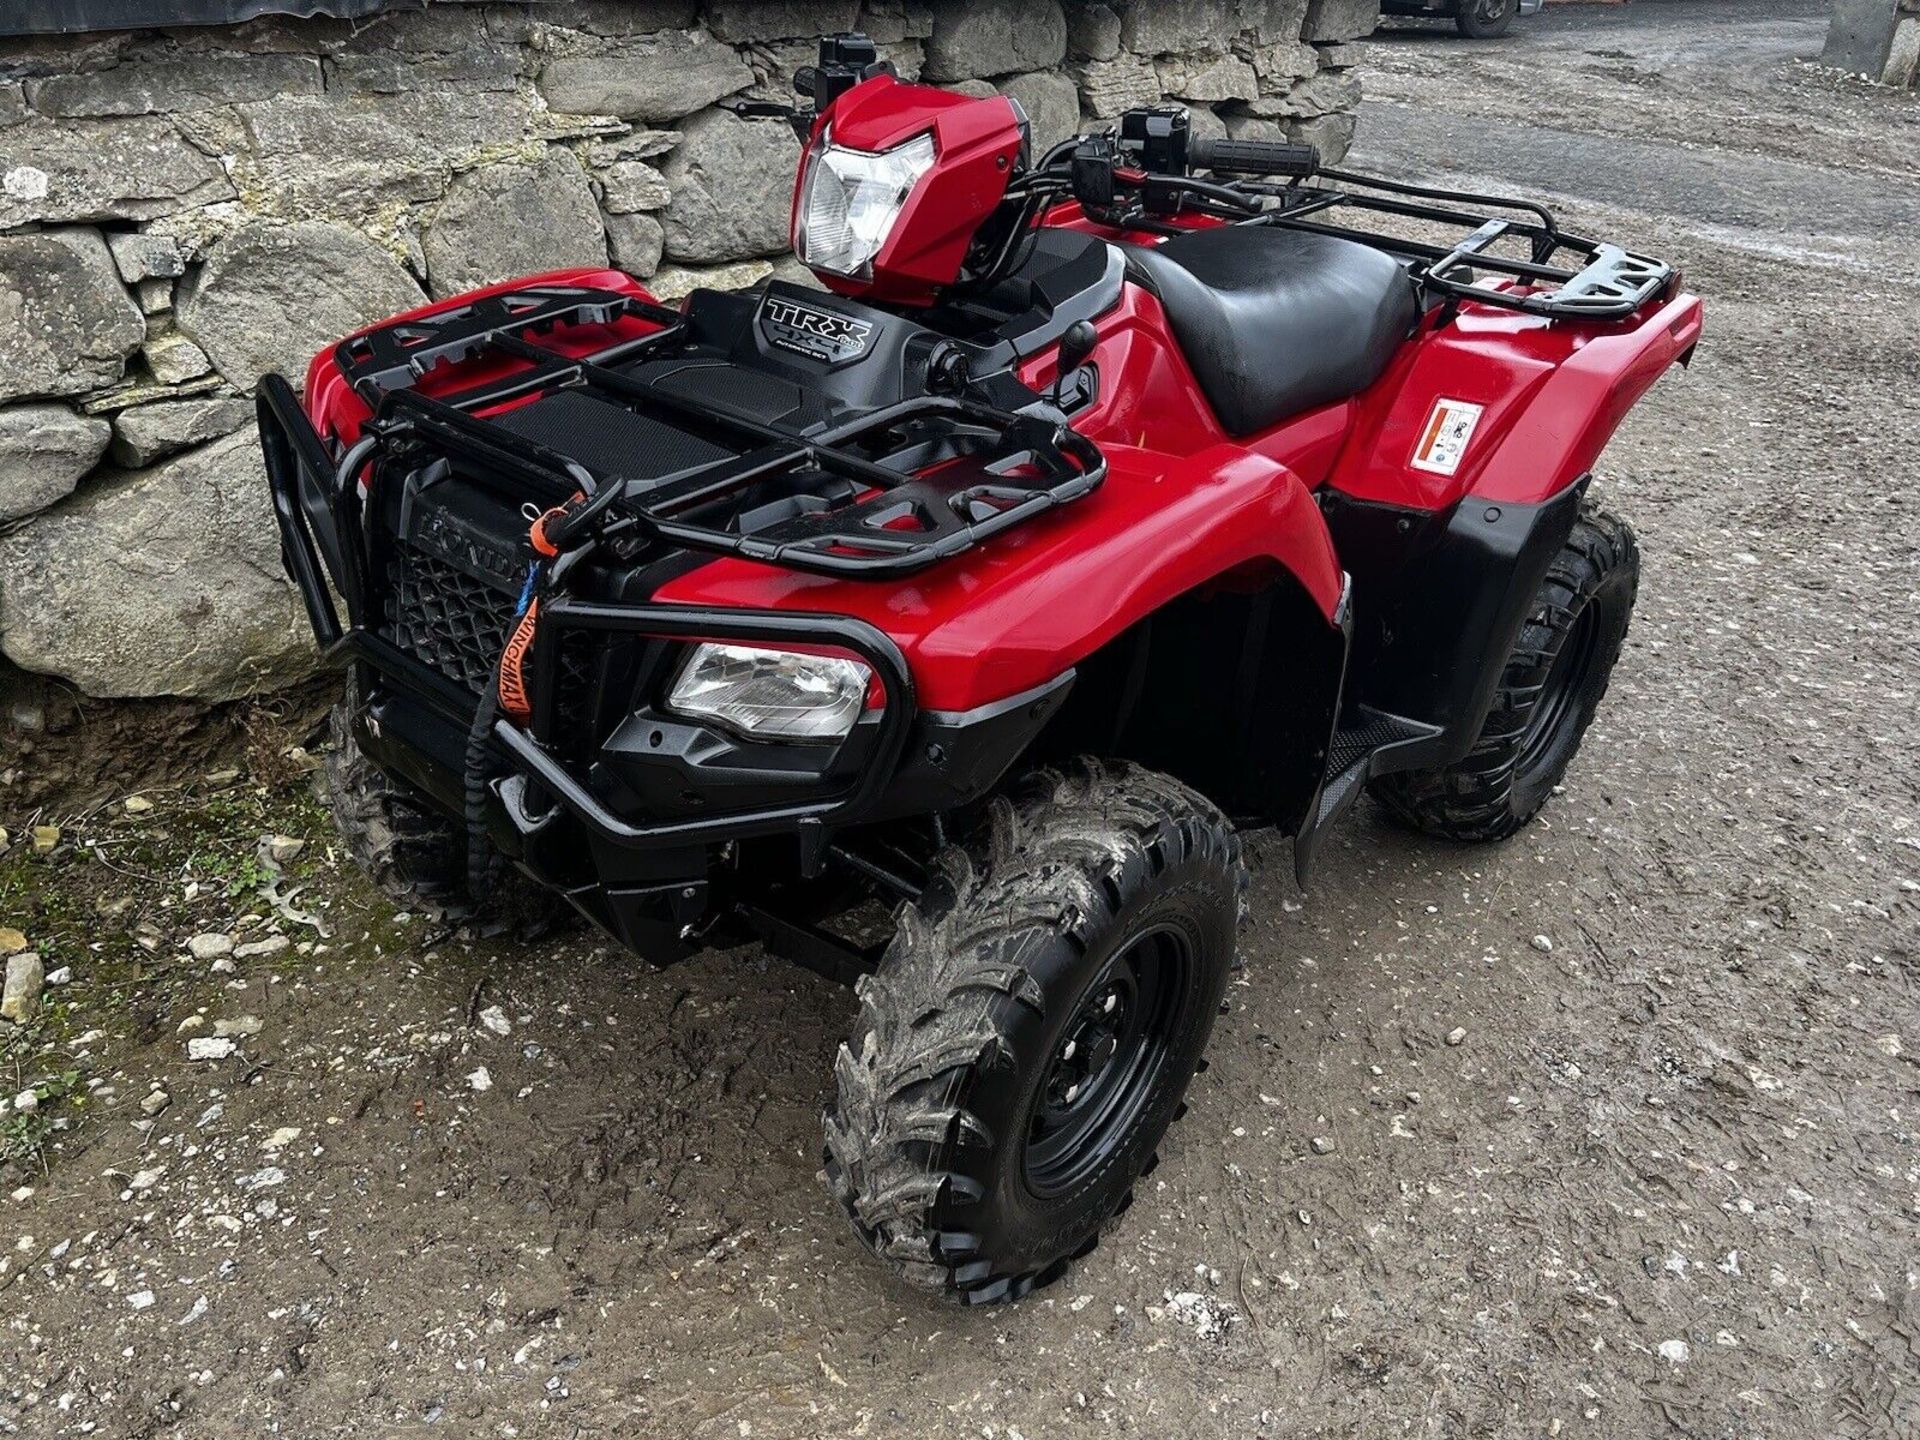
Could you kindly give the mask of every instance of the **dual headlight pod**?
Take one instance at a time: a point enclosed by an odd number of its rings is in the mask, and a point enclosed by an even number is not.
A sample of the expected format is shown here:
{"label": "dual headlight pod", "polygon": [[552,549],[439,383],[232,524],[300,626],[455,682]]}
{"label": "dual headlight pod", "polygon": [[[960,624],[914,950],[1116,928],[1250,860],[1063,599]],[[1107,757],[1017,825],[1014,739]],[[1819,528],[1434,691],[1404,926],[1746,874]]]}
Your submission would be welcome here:
{"label": "dual headlight pod", "polygon": [[833,143],[830,128],[822,133],[807,155],[793,239],[798,258],[808,267],[855,279],[870,279],[876,258],[887,241],[917,183],[932,169],[936,158],[933,136],[929,133],[882,153],[852,150]]}
{"label": "dual headlight pod", "polygon": [[667,708],[683,716],[705,720],[751,739],[822,742],[845,739],[866,707],[873,674],[868,666],[854,659],[729,644],[703,643],[695,647],[681,669],[667,699]]}

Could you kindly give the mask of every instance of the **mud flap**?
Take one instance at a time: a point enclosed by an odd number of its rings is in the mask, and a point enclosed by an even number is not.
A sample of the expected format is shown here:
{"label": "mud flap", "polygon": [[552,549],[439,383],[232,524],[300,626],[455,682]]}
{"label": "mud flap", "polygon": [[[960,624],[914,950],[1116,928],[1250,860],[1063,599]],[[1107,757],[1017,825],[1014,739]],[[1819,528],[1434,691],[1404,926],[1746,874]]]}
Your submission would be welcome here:
{"label": "mud flap", "polygon": [[1347,704],[1347,687],[1351,678],[1353,651],[1353,584],[1351,575],[1343,577],[1343,590],[1333,618],[1342,640],[1339,675],[1336,680],[1328,730],[1324,747],[1322,777],[1312,794],[1293,837],[1296,882],[1304,888],[1311,873],[1313,858],[1319,841],[1333,817],[1328,801],[1329,788],[1337,783],[1342,764],[1339,742],[1343,714]]}
{"label": "mud flap", "polygon": [[1309,815],[1294,839],[1296,878],[1305,886],[1320,841],[1377,775],[1448,765],[1471,749],[1490,707],[1506,662],[1552,560],[1571,534],[1590,475],[1541,504],[1489,503],[1469,496],[1456,507],[1444,530],[1406,570],[1370,621],[1384,638],[1348,678],[1341,722],[1328,747],[1326,774]]}
{"label": "mud flap", "polygon": [[1538,504],[1492,503],[1469,496],[1460,502],[1437,541],[1408,571],[1382,615],[1385,637],[1365,675],[1356,677],[1354,699],[1378,711],[1436,731],[1422,744],[1393,746],[1390,766],[1376,767],[1376,773],[1449,764],[1469,751],[1489,710],[1506,661],[1551,562],[1569,537],[1592,476],[1585,475],[1551,498]]}

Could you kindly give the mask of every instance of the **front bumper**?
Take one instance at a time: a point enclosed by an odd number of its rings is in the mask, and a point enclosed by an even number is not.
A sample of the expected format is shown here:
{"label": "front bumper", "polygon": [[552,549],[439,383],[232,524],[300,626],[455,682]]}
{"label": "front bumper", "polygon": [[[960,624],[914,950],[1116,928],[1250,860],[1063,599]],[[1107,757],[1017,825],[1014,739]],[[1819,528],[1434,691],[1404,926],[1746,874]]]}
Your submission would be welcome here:
{"label": "front bumper", "polygon": [[[799,876],[819,874],[838,834],[856,826],[950,809],[984,794],[1021,755],[1072,686],[1072,671],[1033,691],[963,714],[919,709],[909,666],[894,641],[873,625],[850,616],[643,603],[603,603],[557,593],[544,598],[529,674],[535,714],[528,729],[500,719],[491,726],[489,776],[478,816],[494,845],[540,882],[563,893],[591,919],[649,958],[665,960],[686,952],[685,937],[723,899],[717,861],[743,842],[792,837]],[[374,762],[430,797],[448,814],[465,819],[468,740],[476,712],[475,695],[384,636],[356,476],[365,453],[330,456],[285,380],[269,375],[259,394],[259,427],[284,567],[299,590],[317,640],[330,659],[364,667],[356,737]],[[882,699],[837,746],[749,742],[667,714],[639,699],[619,705],[624,717],[583,754],[560,707],[562,656],[575,636],[591,644],[638,640],[673,649],[698,640],[843,652],[869,666]]]}

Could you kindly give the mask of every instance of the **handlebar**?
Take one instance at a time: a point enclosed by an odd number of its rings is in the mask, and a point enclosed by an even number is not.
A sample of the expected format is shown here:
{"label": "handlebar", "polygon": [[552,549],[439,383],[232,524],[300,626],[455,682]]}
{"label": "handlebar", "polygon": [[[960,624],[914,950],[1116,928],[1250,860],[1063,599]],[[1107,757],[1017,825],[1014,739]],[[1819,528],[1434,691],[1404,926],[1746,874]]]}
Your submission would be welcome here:
{"label": "handlebar", "polygon": [[1079,136],[1055,146],[1023,181],[1021,196],[1028,205],[1049,193],[1069,192],[1090,215],[1133,214],[1162,218],[1197,209],[1232,219],[1260,216],[1274,199],[1313,194],[1234,178],[1276,176],[1299,180],[1320,173],[1320,152],[1311,144],[1192,136],[1185,107],[1164,106],[1127,111],[1116,132]]}
{"label": "handlebar", "polygon": [[1202,136],[1191,140],[1187,149],[1191,169],[1249,175],[1310,177],[1320,169],[1320,154],[1313,144],[1211,138]]}

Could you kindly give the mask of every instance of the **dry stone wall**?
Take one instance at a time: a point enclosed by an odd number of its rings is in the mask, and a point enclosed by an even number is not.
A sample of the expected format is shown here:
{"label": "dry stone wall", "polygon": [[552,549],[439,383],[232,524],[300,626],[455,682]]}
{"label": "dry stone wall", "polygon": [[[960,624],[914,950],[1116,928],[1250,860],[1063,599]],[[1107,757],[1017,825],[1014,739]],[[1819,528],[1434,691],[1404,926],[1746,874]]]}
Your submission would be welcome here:
{"label": "dry stone wall", "polygon": [[253,389],[272,370],[298,379],[310,354],[343,333],[425,300],[535,270],[611,262],[676,298],[697,285],[737,286],[796,269],[787,249],[787,205],[798,146],[784,125],[740,121],[714,103],[734,95],[784,96],[819,34],[858,27],[873,35],[904,75],[1020,99],[1043,144],[1165,96],[1191,102],[1201,131],[1311,140],[1337,158],[1350,140],[1358,91],[1347,41],[1372,28],[1377,5],[1341,0],[555,0],[517,4],[435,4],[362,22],[273,19],[226,27],[0,42],[0,651],[8,664],[100,696],[231,698],[296,680],[312,664],[303,618],[284,577],[250,426]]}

